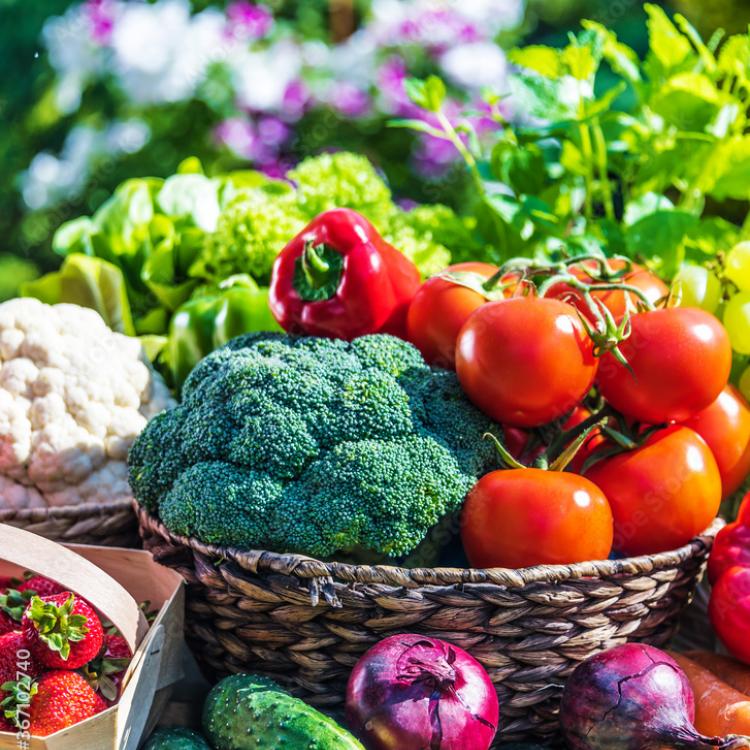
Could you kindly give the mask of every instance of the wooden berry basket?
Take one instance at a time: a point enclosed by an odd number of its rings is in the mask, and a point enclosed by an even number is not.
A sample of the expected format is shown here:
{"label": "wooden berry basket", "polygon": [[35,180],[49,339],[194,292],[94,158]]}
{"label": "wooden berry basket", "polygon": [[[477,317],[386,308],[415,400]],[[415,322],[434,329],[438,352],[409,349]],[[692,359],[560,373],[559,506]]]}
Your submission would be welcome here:
{"label": "wooden berry basket", "polygon": [[[17,575],[27,569],[48,577],[83,597],[116,626],[135,653],[124,678],[121,698],[116,705],[89,719],[45,738],[24,739],[12,733],[0,732],[0,750],[136,750],[143,738],[156,722],[159,712],[168,702],[171,686],[182,677],[182,652],[184,621],[184,588],[182,579],[173,571],[156,564],[148,553],[138,550],[73,545],[63,546],[25,531],[0,524],[0,575]],[[152,608],[160,610],[150,627],[136,602],[149,601]]]}
{"label": "wooden berry basket", "polygon": [[132,501],[127,499],[107,504],[88,504],[77,506],[19,509],[3,508],[2,497],[0,497],[0,523],[16,527],[58,542],[70,544],[84,544],[113,547],[139,547],[138,524],[132,508]]}
{"label": "wooden berry basket", "polygon": [[553,738],[558,729],[559,700],[563,682],[579,662],[598,651],[633,639],[661,646],[671,639],[681,612],[689,602],[702,575],[713,538],[723,522],[718,520],[703,534],[678,550],[634,558],[522,569],[407,569],[384,566],[359,566],[320,561],[299,555],[221,548],[172,534],[143,508],[137,508],[144,544],[158,562],[178,570],[187,581],[187,638],[204,670],[212,676],[251,670],[274,677],[310,703],[331,711],[341,708],[349,672],[363,652],[381,638],[400,632],[416,632],[448,640],[468,650],[486,667],[499,693],[502,720],[498,741]]}

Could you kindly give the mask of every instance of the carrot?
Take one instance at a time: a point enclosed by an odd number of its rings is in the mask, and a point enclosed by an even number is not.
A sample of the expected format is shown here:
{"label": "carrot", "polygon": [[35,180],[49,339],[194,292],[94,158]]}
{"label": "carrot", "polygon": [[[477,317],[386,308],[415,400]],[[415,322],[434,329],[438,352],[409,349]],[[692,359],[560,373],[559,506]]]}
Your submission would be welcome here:
{"label": "carrot", "polygon": [[696,715],[694,725],[701,733],[711,736],[724,736],[729,734],[750,735],[750,698],[726,683],[720,680],[711,672],[682,654],[669,652],[686,674],[695,696]]}
{"label": "carrot", "polygon": [[728,656],[721,655],[706,651],[688,651],[685,655],[701,666],[710,671],[720,679],[747,696],[750,696],[750,667]]}

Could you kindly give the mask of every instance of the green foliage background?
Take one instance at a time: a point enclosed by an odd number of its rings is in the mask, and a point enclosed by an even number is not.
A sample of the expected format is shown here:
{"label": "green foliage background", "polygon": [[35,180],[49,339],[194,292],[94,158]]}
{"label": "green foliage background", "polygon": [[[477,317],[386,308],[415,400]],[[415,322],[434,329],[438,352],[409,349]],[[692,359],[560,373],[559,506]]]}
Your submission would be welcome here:
{"label": "green foliage background", "polygon": [[[22,203],[18,189],[18,175],[39,151],[58,152],[74,123],[83,122],[95,125],[111,117],[123,107],[116,94],[101,87],[87,90],[80,110],[74,116],[62,117],[56,112],[50,89],[54,77],[39,38],[46,17],[64,12],[72,0],[0,0],[0,44],[5,62],[0,82],[0,110],[3,126],[0,130],[0,275],[0,299],[13,295],[19,283],[39,271],[55,269],[60,261],[49,249],[54,230],[71,217],[93,213],[124,179],[135,176],[172,174],[186,155],[198,155],[211,175],[245,165],[225,151],[217,151],[209,136],[217,116],[198,100],[154,108],[148,118],[153,136],[140,152],[97,165],[85,193],[51,209],[29,212]],[[300,121],[292,156],[302,158],[332,145],[367,155],[384,170],[396,195],[457,206],[462,202],[464,179],[461,167],[437,183],[426,183],[411,172],[408,161],[413,137],[405,131],[386,128],[381,121],[367,127],[319,109]],[[621,39],[641,53],[645,49],[645,17],[640,3],[629,0],[530,0],[525,31],[526,42],[561,45],[582,17],[594,18],[617,32]],[[275,12],[305,29],[307,35],[330,41],[333,27],[328,0],[269,0]],[[682,11],[699,25],[724,23],[733,29],[750,15],[750,0],[706,3],[696,0],[676,0]],[[368,0],[355,0],[355,23],[365,14]],[[195,10],[221,3],[193,0]]]}

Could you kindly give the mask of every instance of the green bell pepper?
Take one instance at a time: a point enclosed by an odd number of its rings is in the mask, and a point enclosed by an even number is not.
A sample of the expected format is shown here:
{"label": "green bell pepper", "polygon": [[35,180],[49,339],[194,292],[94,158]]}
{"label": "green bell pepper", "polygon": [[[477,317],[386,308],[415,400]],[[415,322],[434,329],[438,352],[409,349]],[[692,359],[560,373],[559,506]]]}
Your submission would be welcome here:
{"label": "green bell pepper", "polygon": [[178,308],[171,320],[165,356],[176,387],[180,388],[195,365],[204,357],[236,336],[255,331],[281,331],[280,327],[272,315],[268,303],[268,288],[258,286],[249,275],[236,275],[225,280],[217,287],[211,287],[198,290],[194,296]]}

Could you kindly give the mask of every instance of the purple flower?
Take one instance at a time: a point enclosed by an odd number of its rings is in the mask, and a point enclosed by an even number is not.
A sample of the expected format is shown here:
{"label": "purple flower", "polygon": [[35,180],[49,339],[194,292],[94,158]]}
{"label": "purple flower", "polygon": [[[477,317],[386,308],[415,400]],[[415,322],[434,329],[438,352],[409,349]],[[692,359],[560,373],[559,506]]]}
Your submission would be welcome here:
{"label": "purple flower", "polygon": [[85,11],[90,25],[92,39],[95,43],[103,46],[109,43],[114,25],[114,9],[108,0],[87,0],[85,7]]}
{"label": "purple flower", "polygon": [[294,164],[290,160],[275,158],[258,165],[258,170],[270,177],[276,179],[286,179],[287,172],[293,168]]}
{"label": "purple flower", "polygon": [[384,43],[408,43],[417,44],[424,47],[432,54],[439,54],[458,43],[474,42],[486,38],[479,29],[459,13],[450,8],[428,9],[417,16],[403,21],[383,39]]}
{"label": "purple flower", "polygon": [[258,120],[257,125],[257,135],[260,140],[265,146],[278,147],[287,141],[291,133],[290,127],[279,118],[271,116],[265,116]]}
{"label": "purple flower", "polygon": [[419,203],[413,199],[405,198],[401,198],[396,200],[397,205],[401,208],[406,211],[410,211],[417,207],[418,207]]}
{"label": "purple flower", "polygon": [[287,87],[283,95],[282,106],[282,110],[285,117],[288,121],[294,122],[300,119],[304,114],[310,99],[310,93],[303,81],[298,79],[291,82]]}
{"label": "purple flower", "polygon": [[379,92],[383,98],[385,107],[392,113],[401,116],[410,116],[413,112],[414,106],[410,101],[406,93],[404,83],[409,74],[404,59],[394,55],[385,60],[377,72],[377,83]]}
{"label": "purple flower", "polygon": [[233,117],[225,120],[217,125],[215,129],[215,135],[218,141],[238,156],[253,161],[257,157],[259,149],[258,140],[252,123],[240,117]]}
{"label": "purple flower", "polygon": [[347,82],[338,82],[334,86],[330,96],[330,103],[339,113],[346,117],[359,118],[368,114],[371,110],[371,99],[368,93]]}
{"label": "purple flower", "polygon": [[271,31],[274,21],[272,13],[266,6],[252,4],[246,0],[236,0],[229,4],[226,10],[227,24],[227,30],[229,35],[235,38],[256,40],[264,37]]}

